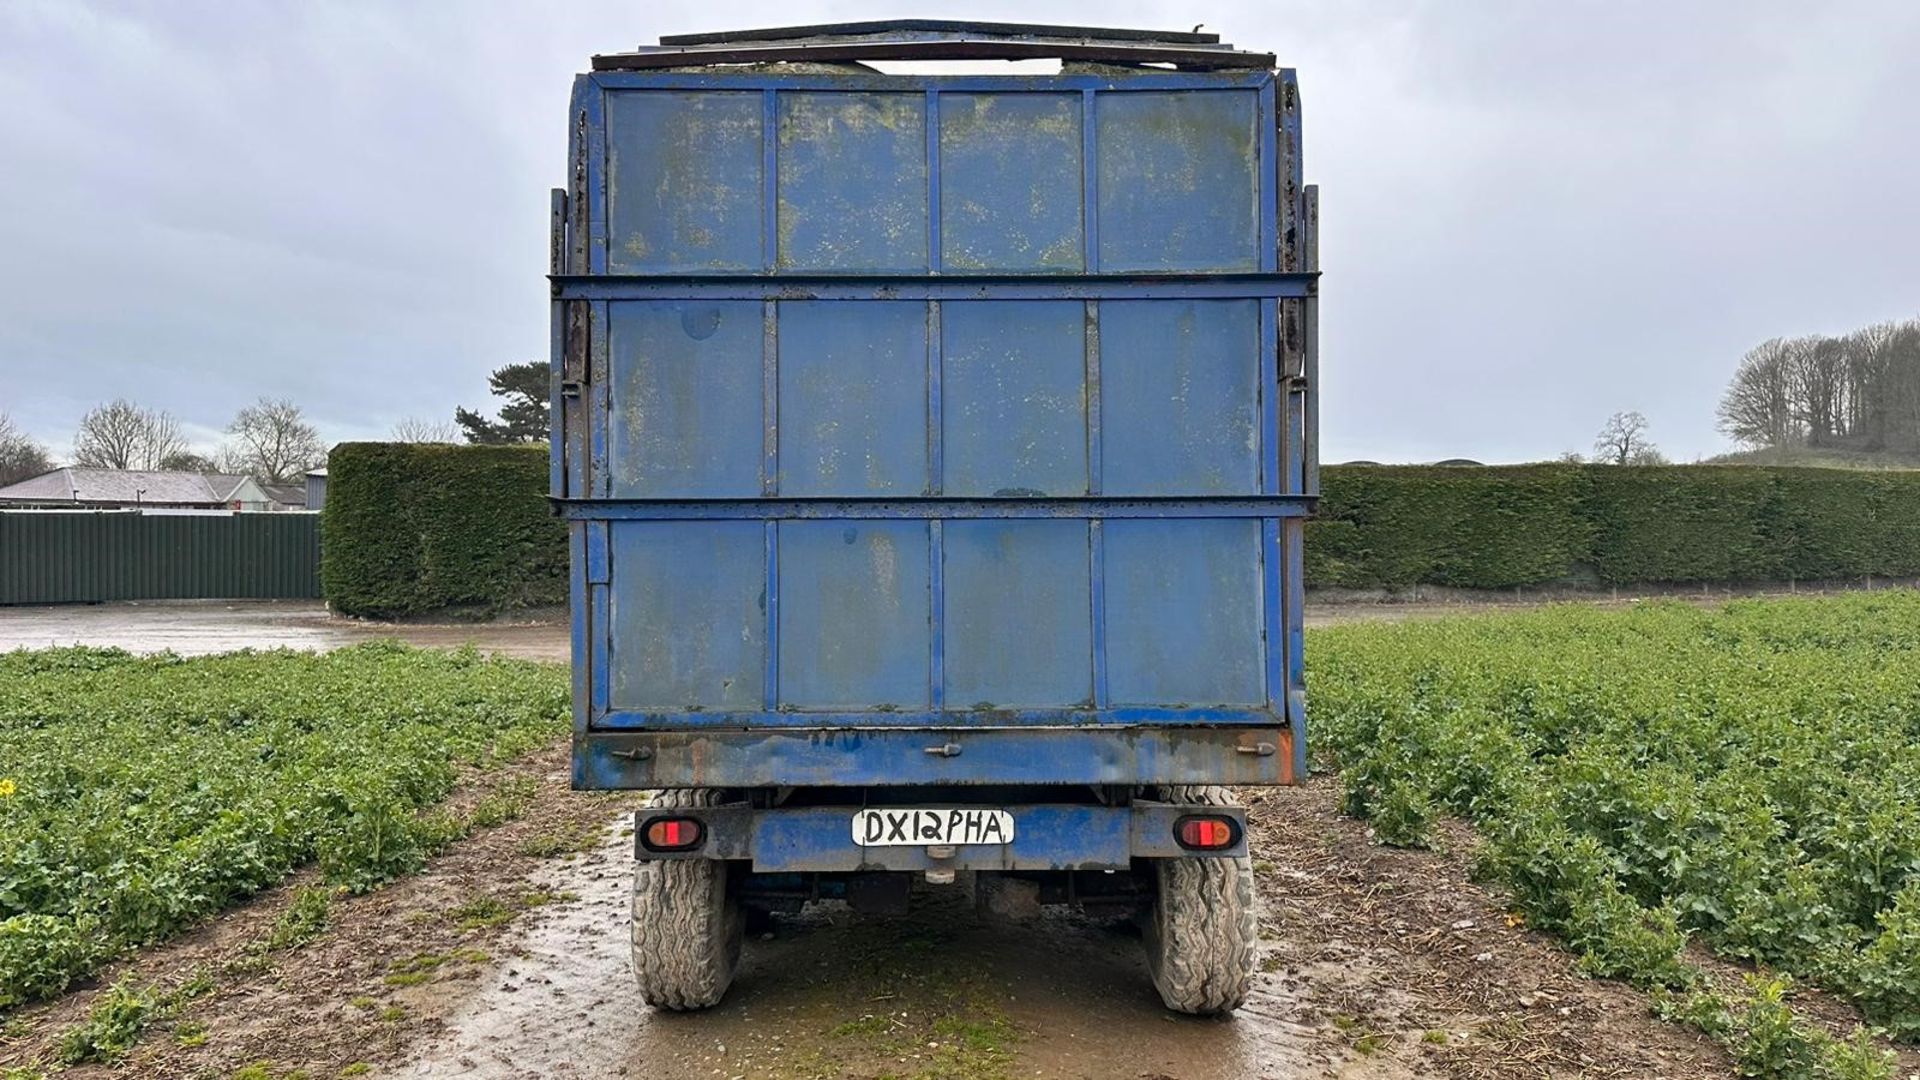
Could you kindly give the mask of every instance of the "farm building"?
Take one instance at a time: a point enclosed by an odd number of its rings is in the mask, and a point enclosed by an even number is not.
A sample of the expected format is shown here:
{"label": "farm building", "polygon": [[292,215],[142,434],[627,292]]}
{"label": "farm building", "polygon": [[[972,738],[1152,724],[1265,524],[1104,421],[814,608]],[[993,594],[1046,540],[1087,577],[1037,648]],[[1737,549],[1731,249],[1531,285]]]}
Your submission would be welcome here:
{"label": "farm building", "polygon": [[141,471],[66,467],[0,488],[0,508],[147,508],[264,511],[295,508],[281,505],[259,482],[248,476],[164,471]]}

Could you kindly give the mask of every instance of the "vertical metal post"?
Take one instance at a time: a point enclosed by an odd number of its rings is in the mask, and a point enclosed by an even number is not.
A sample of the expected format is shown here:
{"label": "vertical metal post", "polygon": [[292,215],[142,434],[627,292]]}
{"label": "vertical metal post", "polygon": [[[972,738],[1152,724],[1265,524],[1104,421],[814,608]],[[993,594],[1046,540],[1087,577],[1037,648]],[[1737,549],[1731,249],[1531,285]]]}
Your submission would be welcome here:
{"label": "vertical metal post", "polygon": [[1096,126],[1097,106],[1096,91],[1090,89],[1082,91],[1081,116],[1082,138],[1083,263],[1086,272],[1093,273],[1099,270],[1099,235],[1098,180]]}

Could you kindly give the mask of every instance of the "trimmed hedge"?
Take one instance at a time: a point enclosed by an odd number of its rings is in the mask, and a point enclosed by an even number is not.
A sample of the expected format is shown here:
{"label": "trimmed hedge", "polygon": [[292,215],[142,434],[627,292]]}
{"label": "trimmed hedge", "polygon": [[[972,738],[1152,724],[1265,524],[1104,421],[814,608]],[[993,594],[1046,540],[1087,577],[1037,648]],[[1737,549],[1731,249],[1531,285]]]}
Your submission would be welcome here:
{"label": "trimmed hedge", "polygon": [[[1635,466],[1534,465],[1505,467],[1326,466],[1319,516],[1307,524],[1305,556],[1308,586],[1387,590],[1422,585],[1494,590],[1530,586],[1777,582],[1920,577],[1920,472],[1738,466]],[[567,532],[546,505],[548,459],[544,448],[361,443],[340,445],[330,457],[321,575],[326,599],[342,613],[390,618],[461,608],[478,613],[567,603]]]}
{"label": "trimmed hedge", "polygon": [[564,523],[552,516],[547,505],[548,455],[545,446],[467,446],[349,442],[335,447],[328,460],[328,496],[322,516],[321,586],[331,607],[345,614],[389,618],[455,609],[483,615],[507,609],[566,605],[567,599],[567,535]]}
{"label": "trimmed hedge", "polygon": [[1559,577],[1588,549],[1590,530],[1578,512],[1582,487],[1578,470],[1554,466],[1525,466],[1499,469],[1440,467],[1349,467],[1324,467],[1321,519],[1308,524],[1306,548],[1309,585],[1369,588],[1432,584],[1471,588],[1511,587]]}
{"label": "trimmed hedge", "polygon": [[1318,587],[1395,588],[1419,584],[1488,589],[1540,585],[1742,583],[1920,576],[1920,472],[1736,466],[1633,467],[1546,465],[1503,467],[1326,467],[1319,516],[1306,527],[1307,584]]}

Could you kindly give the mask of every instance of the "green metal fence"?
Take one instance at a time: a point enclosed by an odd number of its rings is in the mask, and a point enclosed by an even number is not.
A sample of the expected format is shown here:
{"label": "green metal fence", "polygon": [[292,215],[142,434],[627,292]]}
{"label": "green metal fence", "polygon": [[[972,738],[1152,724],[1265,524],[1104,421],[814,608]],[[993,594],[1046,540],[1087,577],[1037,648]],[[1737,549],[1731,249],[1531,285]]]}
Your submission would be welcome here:
{"label": "green metal fence", "polygon": [[319,515],[307,513],[240,513],[229,516],[148,514],[133,512],[19,512],[0,512],[0,605],[155,599],[274,599],[319,597]]}

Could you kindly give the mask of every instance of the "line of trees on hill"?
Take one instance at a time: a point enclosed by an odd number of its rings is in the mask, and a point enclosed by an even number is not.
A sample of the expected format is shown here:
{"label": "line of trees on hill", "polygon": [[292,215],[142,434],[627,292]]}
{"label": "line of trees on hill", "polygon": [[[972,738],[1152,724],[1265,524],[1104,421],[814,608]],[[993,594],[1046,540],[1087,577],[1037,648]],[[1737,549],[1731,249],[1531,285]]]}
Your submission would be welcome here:
{"label": "line of trees on hill", "polygon": [[1819,335],[1771,339],[1750,350],[1742,360],[1717,410],[1722,432],[1753,449],[1804,447],[1920,453],[1920,319],[1880,323],[1836,338]]}

